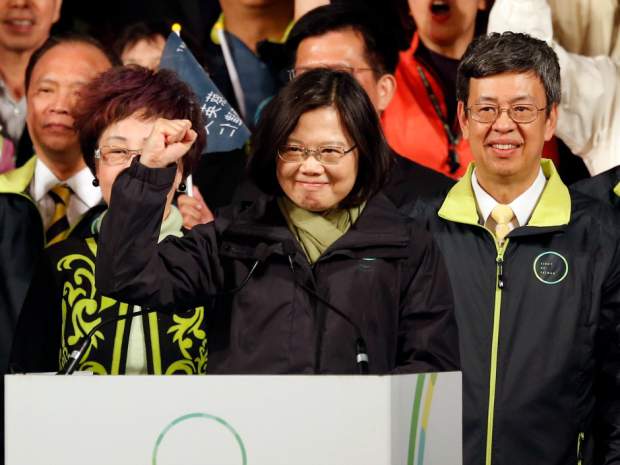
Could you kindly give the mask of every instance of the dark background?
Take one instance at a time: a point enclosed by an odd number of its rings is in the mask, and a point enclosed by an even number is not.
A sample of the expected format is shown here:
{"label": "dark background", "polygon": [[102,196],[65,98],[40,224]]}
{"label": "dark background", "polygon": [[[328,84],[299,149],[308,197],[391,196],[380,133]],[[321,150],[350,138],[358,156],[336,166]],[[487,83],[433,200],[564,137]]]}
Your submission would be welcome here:
{"label": "dark background", "polygon": [[215,22],[221,11],[217,0],[116,0],[85,2],[81,0],[64,0],[61,11],[61,17],[59,21],[54,27],[52,33],[58,33],[68,31],[73,31],[90,34],[102,41],[106,45],[111,45],[125,25],[135,22],[149,20],[164,20],[172,22],[177,22],[201,44],[208,39],[211,26]]}
{"label": "dark background", "polygon": [[[190,33],[199,45],[208,42],[211,27],[218,17],[221,11],[218,0],[115,0],[87,2],[79,0],[63,0],[60,21],[53,28],[52,33],[72,31],[90,34],[102,41],[105,45],[111,46],[119,33],[125,25],[135,22],[150,20],[163,20],[180,23],[185,31]],[[375,10],[376,14],[382,16],[386,23],[395,26],[389,29],[391,34],[395,32],[400,36],[399,44],[402,49],[408,48],[412,31],[412,24],[408,19],[407,0],[331,0],[335,3],[346,3],[363,4]]]}

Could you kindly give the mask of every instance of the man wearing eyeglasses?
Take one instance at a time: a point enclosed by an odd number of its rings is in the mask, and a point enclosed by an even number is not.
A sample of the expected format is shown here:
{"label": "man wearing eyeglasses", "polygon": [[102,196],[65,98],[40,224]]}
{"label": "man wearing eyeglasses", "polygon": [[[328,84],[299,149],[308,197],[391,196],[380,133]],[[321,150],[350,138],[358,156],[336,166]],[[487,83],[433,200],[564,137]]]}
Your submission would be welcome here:
{"label": "man wearing eyeglasses", "polygon": [[457,79],[458,117],[463,134],[470,143],[474,159],[463,178],[451,189],[444,201],[415,205],[410,214],[423,222],[436,238],[447,263],[455,297],[463,376],[464,465],[560,464],[620,463],[620,257],[620,221],[611,208],[576,192],[570,192],[560,179],[551,161],[540,158],[543,144],[553,136],[560,97],[560,70],[556,55],[546,43],[526,35],[508,32],[479,37],[470,45],[460,65]]}

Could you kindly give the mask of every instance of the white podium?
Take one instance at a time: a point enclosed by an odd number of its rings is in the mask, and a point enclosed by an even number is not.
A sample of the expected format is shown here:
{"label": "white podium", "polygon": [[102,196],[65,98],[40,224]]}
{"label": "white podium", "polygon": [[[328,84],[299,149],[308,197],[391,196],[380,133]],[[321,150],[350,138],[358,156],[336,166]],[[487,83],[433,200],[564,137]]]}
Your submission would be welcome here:
{"label": "white podium", "polygon": [[333,465],[462,465],[461,373],[382,376],[75,376],[16,375],[5,376],[5,465]]}

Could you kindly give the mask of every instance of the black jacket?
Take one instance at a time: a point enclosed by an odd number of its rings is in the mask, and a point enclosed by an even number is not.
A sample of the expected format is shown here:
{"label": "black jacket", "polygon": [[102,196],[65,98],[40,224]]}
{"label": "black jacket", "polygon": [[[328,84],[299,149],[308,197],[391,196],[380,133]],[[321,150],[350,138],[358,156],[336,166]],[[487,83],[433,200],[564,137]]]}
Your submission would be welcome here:
{"label": "black jacket", "polygon": [[[41,217],[36,205],[26,192],[34,174],[35,156],[26,165],[18,169],[0,175],[0,374],[6,372],[15,325],[34,272],[36,264],[45,246],[45,234]],[[70,237],[84,237],[89,233],[90,223],[105,207],[101,205],[89,210],[70,231]]]}
{"label": "black jacket", "polygon": [[34,272],[35,265],[44,246],[45,239],[41,217],[34,203],[22,195],[0,194],[0,201],[0,372],[5,373],[8,365],[8,361],[15,325],[31,280]]}
{"label": "black jacket", "polygon": [[450,192],[444,201],[416,205],[410,214],[423,222],[437,241],[444,255],[453,285],[463,375],[464,465],[513,465],[620,464],[620,264],[619,219],[611,209],[579,193],[570,193],[550,165],[543,165],[549,180],[528,224],[512,231],[502,247],[498,246],[491,232],[480,225],[470,178],[471,170]]}
{"label": "black jacket", "polygon": [[[298,283],[308,286],[346,315],[358,326],[367,343],[371,373],[458,370],[458,351],[450,288],[442,258],[430,237],[416,228],[384,197],[378,196],[370,200],[355,225],[311,267],[287,226],[274,199],[261,199],[247,210],[224,216],[213,223],[196,227],[181,240],[167,239],[157,246],[153,238],[158,230],[166,193],[172,183],[174,168],[149,170],[136,161],[128,170],[120,174],[114,185],[110,209],[103,222],[97,261],[97,287],[108,296],[159,308],[185,308],[213,300],[207,311],[209,334],[209,373],[356,373],[355,328],[334,311],[321,304]],[[258,265],[246,284],[242,284],[257,261]]]}
{"label": "black jacket", "polygon": [[591,197],[602,201],[611,206],[616,208],[620,207],[620,166],[617,166],[590,178],[582,180],[571,185],[572,190],[585,194]]}
{"label": "black jacket", "polygon": [[456,182],[445,175],[406,158],[392,151],[393,159],[393,166],[386,184],[383,189],[386,196],[399,208],[418,199],[426,199],[434,197],[449,190]]}

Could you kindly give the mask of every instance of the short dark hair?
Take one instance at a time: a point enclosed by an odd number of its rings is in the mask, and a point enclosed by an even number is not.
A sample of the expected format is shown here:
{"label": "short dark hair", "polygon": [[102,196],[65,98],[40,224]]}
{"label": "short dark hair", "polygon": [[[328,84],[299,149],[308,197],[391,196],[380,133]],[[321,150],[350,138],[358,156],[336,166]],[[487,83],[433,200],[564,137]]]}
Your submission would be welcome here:
{"label": "short dark hair", "polygon": [[294,130],[302,114],[317,109],[327,107],[334,107],[339,115],[341,123],[357,149],[358,157],[358,174],[352,190],[339,205],[344,208],[357,206],[367,200],[382,187],[391,166],[391,152],[384,139],[377,113],[364,90],[351,75],[345,72],[320,68],[304,73],[286,85],[268,104],[262,114],[251,141],[252,152],[249,163],[249,174],[256,185],[265,193],[275,195],[282,193],[276,174],[277,149],[286,143],[289,136]]}
{"label": "short dark hair", "polygon": [[194,94],[188,86],[177,77],[176,73],[164,69],[157,71],[134,65],[109,69],[82,88],[80,100],[74,111],[75,123],[84,160],[94,174],[95,172],[94,153],[101,135],[110,125],[137,113],[146,120],[159,117],[170,119],[187,119],[191,121],[193,129],[197,132],[198,138],[188,153],[183,158],[183,176],[189,175],[198,163],[201,152],[206,142],[206,137],[202,112]]}
{"label": "short dark hair", "polygon": [[165,41],[171,31],[171,27],[164,21],[140,21],[142,22],[133,23],[127,26],[123,29],[113,45],[114,52],[120,57],[125,49],[133,46],[143,40],[151,41],[155,40],[157,36],[161,36]]}
{"label": "short dark hair", "polygon": [[547,113],[553,104],[559,104],[561,97],[561,89],[560,68],[557,56],[551,47],[545,42],[522,33],[505,32],[503,33],[493,33],[476,38],[468,47],[460,63],[457,74],[457,99],[466,103],[469,96],[469,86],[471,78],[482,78],[504,73],[532,73],[540,79],[544,87],[546,96]]}
{"label": "short dark hair", "polygon": [[396,28],[386,28],[380,19],[380,12],[376,12],[367,8],[346,3],[337,3],[318,7],[308,12],[297,21],[289,34],[286,45],[292,64],[295,60],[297,48],[302,41],[308,38],[320,36],[330,32],[351,29],[361,35],[366,49],[366,61],[373,66],[377,77],[387,73],[394,73],[398,62],[398,39],[395,33]]}
{"label": "short dark hair", "polygon": [[[172,31],[172,22],[165,20],[149,20],[129,24],[120,31],[118,39],[114,41],[113,48],[114,53],[120,58],[125,49],[129,48],[144,40],[152,42],[156,40],[157,36],[161,36],[165,42]],[[203,49],[197,40],[189,31],[184,29],[181,35],[183,40],[198,62],[206,69],[207,60]]]}
{"label": "short dark hair", "polygon": [[51,36],[31,55],[25,71],[25,90],[28,90],[34,68],[38,62],[48,51],[57,46],[62,44],[73,43],[84,44],[89,45],[101,51],[104,56],[106,56],[112,66],[120,65],[120,60],[115,54],[105,47],[96,39],[89,35],[77,33],[67,33],[65,34]]}

